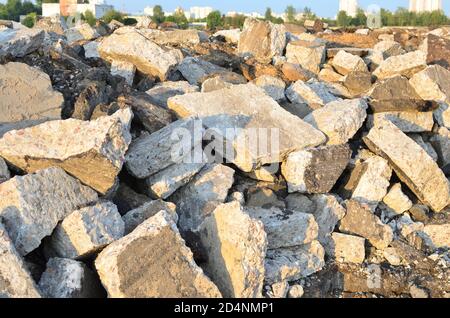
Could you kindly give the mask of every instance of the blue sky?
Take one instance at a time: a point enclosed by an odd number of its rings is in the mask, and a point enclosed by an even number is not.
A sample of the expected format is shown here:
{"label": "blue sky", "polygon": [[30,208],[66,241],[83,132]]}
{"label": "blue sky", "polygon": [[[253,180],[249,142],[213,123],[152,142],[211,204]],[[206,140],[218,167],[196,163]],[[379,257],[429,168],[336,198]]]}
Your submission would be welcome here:
{"label": "blue sky", "polygon": [[[157,1],[147,0],[106,0],[108,3],[113,4],[119,9],[134,12],[139,12],[146,6],[152,6],[156,4],[162,5],[165,11],[172,11],[178,6],[185,8],[192,6],[211,6],[224,12],[231,11],[240,11],[249,12],[256,11],[263,14],[267,6],[271,7],[274,12],[283,12],[287,5],[291,4],[297,8],[302,8],[306,6],[311,7],[316,14],[326,17],[331,17],[335,16],[338,9],[338,0],[247,0],[223,0],[219,1],[215,0],[161,0]],[[394,10],[399,6],[408,7],[409,0],[359,0],[359,5],[365,8],[371,4],[377,4],[387,9]],[[450,16],[450,0],[443,0],[445,12]]]}
{"label": "blue sky", "polygon": [[[117,9],[124,10],[131,13],[142,12],[144,7],[158,4],[162,5],[165,11],[172,11],[178,6],[185,8],[192,6],[211,6],[224,12],[231,11],[260,12],[262,15],[267,7],[271,7],[274,12],[282,13],[287,5],[291,4],[297,8],[302,8],[306,6],[311,7],[319,16],[328,17],[334,17],[338,9],[338,0],[247,0],[156,0],[105,0],[109,3],[115,5]],[[359,0],[360,7],[365,8],[371,4],[376,4],[387,9],[394,10],[399,6],[408,7],[409,0]],[[447,15],[450,15],[450,0],[443,0],[444,5],[444,9]],[[7,0],[0,0],[1,3]]]}

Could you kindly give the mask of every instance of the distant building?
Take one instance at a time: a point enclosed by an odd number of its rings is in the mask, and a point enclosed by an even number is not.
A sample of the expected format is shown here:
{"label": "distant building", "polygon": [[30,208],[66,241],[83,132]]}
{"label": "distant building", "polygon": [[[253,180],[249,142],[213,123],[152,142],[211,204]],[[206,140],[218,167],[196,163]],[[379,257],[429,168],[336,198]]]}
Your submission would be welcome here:
{"label": "distant building", "polygon": [[84,13],[88,10],[92,12],[97,19],[98,19],[104,16],[106,12],[114,9],[114,6],[106,4],[103,0],[92,0],[88,1],[74,0],[61,0],[60,3],[42,3],[42,16],[46,17],[61,16],[72,16],[78,13],[80,14]]}
{"label": "distant building", "polygon": [[340,0],[339,7],[339,12],[342,11],[347,12],[345,13],[349,16],[354,17],[357,15],[358,7],[358,1],[356,0]]}
{"label": "distant building", "polygon": [[154,14],[154,7],[145,7],[144,10],[144,15],[149,16],[153,16]]}
{"label": "distant building", "polygon": [[192,7],[188,10],[190,11],[185,11],[185,16],[189,19],[205,19],[210,13],[214,11],[215,10],[211,7]]}
{"label": "distant building", "polygon": [[416,13],[434,11],[439,10],[443,10],[442,0],[410,0],[410,4],[409,9],[412,12],[418,12]]}

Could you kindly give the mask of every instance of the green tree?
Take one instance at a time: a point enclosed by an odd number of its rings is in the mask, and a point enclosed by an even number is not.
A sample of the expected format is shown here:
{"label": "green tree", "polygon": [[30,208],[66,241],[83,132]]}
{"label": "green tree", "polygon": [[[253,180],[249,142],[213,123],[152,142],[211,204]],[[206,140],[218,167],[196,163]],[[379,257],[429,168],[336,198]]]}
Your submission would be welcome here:
{"label": "green tree", "polygon": [[163,23],[165,20],[165,14],[161,5],[155,5],[153,9],[153,14],[152,18],[153,22],[157,23],[158,24]]}
{"label": "green tree", "polygon": [[359,26],[366,26],[367,24],[367,17],[363,9],[359,8],[357,12],[357,15],[352,20],[352,25]]}
{"label": "green tree", "polygon": [[88,10],[87,9],[84,13],[84,20],[91,26],[95,26],[97,20],[92,11]]}
{"label": "green tree", "polygon": [[175,12],[173,16],[175,21],[173,22],[177,23],[178,26],[183,29],[187,29],[189,25],[189,22],[186,17],[184,13],[185,12]]}
{"label": "green tree", "polygon": [[110,10],[106,12],[102,18],[102,19],[105,23],[109,23],[113,20],[115,20],[121,22],[123,21],[124,16],[121,12],[114,10]]}
{"label": "green tree", "polygon": [[273,19],[272,10],[270,7],[268,7],[265,12],[265,20],[270,21],[274,20]]}
{"label": "green tree", "polygon": [[212,12],[206,17],[207,27],[211,30],[213,30],[222,25],[222,17],[220,11],[216,11],[218,10]]}
{"label": "green tree", "polygon": [[341,27],[345,27],[349,26],[351,18],[349,17],[345,11],[341,11],[338,13],[337,20],[337,25]]}
{"label": "green tree", "polygon": [[306,6],[303,10],[303,14],[305,19],[310,19],[312,20],[317,18],[316,14],[313,12],[311,8],[307,7]]}
{"label": "green tree", "polygon": [[37,18],[37,14],[34,12],[27,14],[25,18],[23,19],[22,24],[30,28],[31,28],[35,25]]}
{"label": "green tree", "polygon": [[287,21],[291,23],[295,22],[296,10],[292,5],[288,5],[285,11],[285,13]]}

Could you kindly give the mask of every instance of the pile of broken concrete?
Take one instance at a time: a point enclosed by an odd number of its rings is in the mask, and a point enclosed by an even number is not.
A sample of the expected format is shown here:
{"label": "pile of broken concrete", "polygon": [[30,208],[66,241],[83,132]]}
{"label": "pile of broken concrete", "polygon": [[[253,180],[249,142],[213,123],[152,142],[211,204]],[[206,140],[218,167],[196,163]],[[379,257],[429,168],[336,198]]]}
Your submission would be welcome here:
{"label": "pile of broken concrete", "polygon": [[[56,20],[41,20],[33,30],[13,24],[0,27],[0,297],[255,297],[450,297],[450,60],[450,36],[446,28],[420,33],[420,46],[406,45],[395,39],[416,36],[413,31],[385,29],[365,32],[361,37],[378,36],[375,47],[351,47],[321,38],[332,31],[314,34],[248,18],[242,30],[224,30],[212,35],[196,30],[163,30],[125,26],[116,21],[108,25],[99,22],[94,28],[85,23],[71,28]],[[173,134],[180,130],[194,132],[200,121],[199,138],[183,139],[182,148],[206,150],[213,130],[234,153],[230,158],[220,152],[208,160],[174,160],[173,151],[181,143]],[[250,147],[248,132],[262,129],[277,131],[276,147]],[[236,134],[226,135],[228,129],[236,129]]]}

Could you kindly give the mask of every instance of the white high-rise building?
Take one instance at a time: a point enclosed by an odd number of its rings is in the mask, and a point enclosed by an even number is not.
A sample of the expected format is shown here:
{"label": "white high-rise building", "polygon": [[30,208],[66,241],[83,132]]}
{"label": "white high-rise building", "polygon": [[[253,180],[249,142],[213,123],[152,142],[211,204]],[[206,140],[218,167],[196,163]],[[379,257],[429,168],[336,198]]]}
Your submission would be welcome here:
{"label": "white high-rise building", "polygon": [[205,19],[214,9],[211,7],[191,7],[190,10],[185,12],[185,14],[187,18],[200,19]]}
{"label": "white high-rise building", "polygon": [[345,11],[349,16],[354,17],[357,15],[358,7],[358,1],[356,0],[340,0],[339,7],[339,11]]}
{"label": "white high-rise building", "polygon": [[426,12],[430,11],[443,10],[442,0],[410,0],[410,4],[409,9],[412,12]]}

